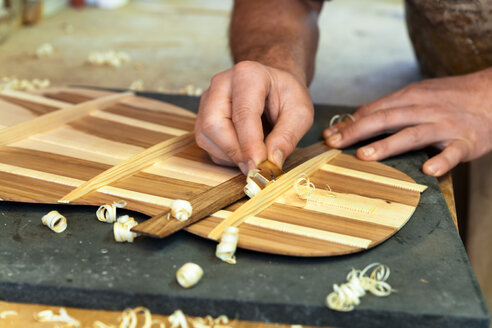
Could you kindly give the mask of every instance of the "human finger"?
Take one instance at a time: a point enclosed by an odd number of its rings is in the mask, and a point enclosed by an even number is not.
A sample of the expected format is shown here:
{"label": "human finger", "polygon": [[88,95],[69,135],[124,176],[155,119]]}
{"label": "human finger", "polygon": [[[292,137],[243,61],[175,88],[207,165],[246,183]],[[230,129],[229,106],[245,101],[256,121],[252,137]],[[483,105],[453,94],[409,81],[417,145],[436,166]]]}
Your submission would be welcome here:
{"label": "human finger", "polygon": [[465,141],[461,140],[454,140],[439,154],[433,157],[424,163],[422,168],[424,173],[428,175],[435,176],[441,176],[448,172],[462,161],[468,157],[469,147]]}
{"label": "human finger", "polygon": [[447,139],[450,137],[450,133],[448,129],[438,127],[437,124],[430,123],[426,124],[422,124],[405,128],[398,132],[381,140],[372,143],[357,150],[357,157],[364,160],[379,160],[416,149],[420,149]]}
{"label": "human finger", "polygon": [[198,145],[214,156],[223,160],[230,161],[241,167],[245,167],[245,162],[242,155],[234,126],[231,119],[232,114],[231,101],[231,73],[230,70],[214,77],[208,90],[206,95],[201,102],[195,127],[196,137]]}
{"label": "human finger", "polygon": [[266,147],[264,143],[264,138],[261,117],[265,107],[265,100],[269,92],[271,82],[269,74],[260,64],[251,62],[241,62],[234,67],[234,74],[232,84],[232,121],[234,125],[243,158],[251,169],[267,158]]}
{"label": "human finger", "polygon": [[342,128],[335,134],[331,136],[327,139],[327,144],[333,147],[342,148],[363,140],[379,135],[399,130],[405,127],[425,123],[429,120],[431,109],[422,107],[411,106],[407,107],[400,107],[379,111],[363,117],[348,125]]}
{"label": "human finger", "polygon": [[305,104],[294,105],[291,110],[286,110],[282,111],[278,118],[272,131],[266,138],[266,144],[268,152],[268,159],[279,167],[282,167],[285,160],[294,150],[300,140],[313,124],[313,109],[312,104]]}

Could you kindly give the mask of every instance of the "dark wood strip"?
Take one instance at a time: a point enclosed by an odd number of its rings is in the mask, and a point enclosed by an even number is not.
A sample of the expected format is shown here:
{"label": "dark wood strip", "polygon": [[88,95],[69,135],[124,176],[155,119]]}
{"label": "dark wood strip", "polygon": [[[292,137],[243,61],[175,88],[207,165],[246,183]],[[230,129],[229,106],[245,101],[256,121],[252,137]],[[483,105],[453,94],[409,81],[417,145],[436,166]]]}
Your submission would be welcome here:
{"label": "dark wood strip", "polygon": [[319,171],[311,177],[311,181],[315,184],[316,188],[323,189],[327,189],[326,185],[329,185],[332,191],[342,193],[349,193],[371,198],[375,198],[416,207],[420,198],[420,192],[406,190],[383,184],[336,174],[329,172],[321,172]]}
{"label": "dark wood strip", "polygon": [[207,164],[213,165],[217,165],[211,159],[207,152],[200,148],[197,144],[194,144],[187,148],[183,151],[175,155],[177,157],[194,161]]}
{"label": "dark wood strip", "polygon": [[274,204],[256,216],[259,217],[287,223],[299,225],[307,227],[341,234],[376,241],[383,239],[395,232],[395,228],[372,223],[337,216],[319,212],[315,212],[292,206],[281,204]]}
{"label": "dark wood strip", "polygon": [[[362,249],[355,247],[297,235],[263,228],[251,225],[243,222],[239,227],[239,237],[238,246],[244,248],[261,252],[272,253],[296,256],[320,256],[346,254],[356,252]],[[189,226],[186,230],[206,238],[216,225],[218,225],[222,220],[214,217],[210,217]]]}
{"label": "dark wood strip", "polygon": [[[193,131],[195,118],[182,116],[177,113],[168,114],[162,111],[157,111],[145,108],[136,107],[125,104],[117,104],[105,109],[104,111],[129,117],[152,123],[189,131]],[[92,99],[89,97],[72,93],[60,92],[55,94],[46,94],[45,97],[72,103],[78,103]]]}
{"label": "dark wood strip", "polygon": [[381,165],[381,163],[372,161],[372,162],[365,161],[359,160],[351,155],[344,154],[342,153],[330,162],[329,164],[363,172],[374,174],[382,176],[401,180],[409,182],[415,182],[413,179],[404,173],[398,170],[386,165]]}
{"label": "dark wood strip", "polygon": [[4,146],[0,148],[0,163],[7,164],[30,169],[68,177],[83,180],[87,180],[103,172],[111,167],[110,165],[79,159],[62,155],[29,149],[18,148],[8,146]]}
{"label": "dark wood strip", "polygon": [[111,186],[157,196],[174,199],[182,199],[187,200],[204,192],[211,188],[210,186],[177,179],[173,178],[160,176],[143,172],[140,172],[135,175],[114,183]]}
{"label": "dark wood strip", "polygon": [[170,139],[175,136],[129,125],[90,116],[88,116],[68,124],[72,127],[80,131],[94,136],[113,141],[146,148],[150,147],[160,142]]}
{"label": "dark wood strip", "polygon": [[24,176],[0,172],[0,198],[7,201],[38,203],[56,203],[64,195],[73,189],[73,187],[68,186],[52,182],[46,181]]}
{"label": "dark wood strip", "polygon": [[59,108],[49,106],[45,104],[40,104],[28,101],[15,98],[9,97],[5,95],[1,95],[0,98],[4,99],[10,103],[18,105],[32,112],[33,114],[38,115],[43,115],[49,113],[58,109]]}

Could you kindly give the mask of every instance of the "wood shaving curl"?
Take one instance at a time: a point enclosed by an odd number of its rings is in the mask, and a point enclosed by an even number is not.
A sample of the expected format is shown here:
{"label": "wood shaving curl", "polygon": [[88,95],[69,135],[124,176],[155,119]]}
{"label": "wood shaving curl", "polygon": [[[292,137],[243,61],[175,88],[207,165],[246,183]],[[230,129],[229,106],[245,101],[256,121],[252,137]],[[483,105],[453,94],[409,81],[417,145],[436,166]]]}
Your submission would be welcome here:
{"label": "wood shaving curl", "polygon": [[135,218],[125,215],[118,218],[114,224],[113,229],[114,237],[117,242],[133,242],[135,238],[139,236],[138,234],[131,231],[132,228],[139,224],[139,223],[133,219]]}
{"label": "wood shaving curl", "polygon": [[189,218],[192,214],[192,207],[190,203],[190,202],[183,200],[174,200],[171,205],[171,215],[178,220],[178,221],[183,222],[189,219]]}
{"label": "wood shaving curl", "polygon": [[117,202],[113,202],[113,204],[108,204],[100,206],[96,212],[96,215],[99,221],[107,223],[113,223],[115,222],[117,218],[116,213],[117,208],[123,208],[127,205],[126,201],[122,200]]}
{"label": "wood shaving curl", "polygon": [[244,188],[244,192],[249,198],[253,198],[255,195],[261,191],[261,189],[259,185],[253,179],[258,172],[261,170],[257,169],[253,169],[248,171],[248,174],[246,180],[247,183]]}
{"label": "wood shaving curl", "polygon": [[191,287],[197,284],[200,279],[202,278],[203,274],[203,269],[198,265],[194,263],[188,262],[179,269],[176,274],[176,278],[178,282],[182,287],[187,288]]}
{"label": "wood shaving curl", "polygon": [[[352,269],[347,276],[347,282],[341,285],[333,284],[334,291],[327,296],[326,301],[327,306],[331,309],[345,312],[352,311],[360,302],[360,298],[364,296],[367,290],[368,291],[375,295],[380,297],[390,295],[393,290],[391,286],[386,281],[390,274],[390,270],[388,266],[377,263],[373,263],[360,270]],[[367,274],[370,269],[374,269],[368,276]]]}
{"label": "wood shaving curl", "polygon": [[308,199],[313,193],[314,192],[316,188],[314,184],[310,181],[309,177],[305,176],[302,176],[294,182],[294,189],[298,197],[304,200]]}
{"label": "wood shaving curl", "polygon": [[329,123],[329,125],[330,127],[334,125],[338,124],[348,119],[352,120],[352,122],[355,122],[355,118],[350,114],[348,113],[344,113],[342,114],[337,114],[332,117]]}
{"label": "wood shaving curl", "polygon": [[47,226],[53,231],[57,233],[60,233],[64,231],[67,227],[67,222],[66,218],[57,211],[52,211],[42,217],[42,223]]}
{"label": "wood shaving curl", "polygon": [[217,246],[216,251],[216,256],[223,261],[232,264],[236,264],[236,257],[234,256],[237,246],[239,228],[233,226],[225,227],[220,242]]}
{"label": "wood shaving curl", "polygon": [[68,327],[79,328],[81,323],[77,320],[68,315],[67,311],[63,308],[60,308],[59,313],[60,314],[56,314],[51,310],[45,310],[38,313],[34,315],[34,319],[39,322],[61,322],[65,324],[64,327]]}
{"label": "wood shaving curl", "polygon": [[144,82],[141,80],[136,80],[132,82],[129,87],[129,90],[136,91],[144,91]]}

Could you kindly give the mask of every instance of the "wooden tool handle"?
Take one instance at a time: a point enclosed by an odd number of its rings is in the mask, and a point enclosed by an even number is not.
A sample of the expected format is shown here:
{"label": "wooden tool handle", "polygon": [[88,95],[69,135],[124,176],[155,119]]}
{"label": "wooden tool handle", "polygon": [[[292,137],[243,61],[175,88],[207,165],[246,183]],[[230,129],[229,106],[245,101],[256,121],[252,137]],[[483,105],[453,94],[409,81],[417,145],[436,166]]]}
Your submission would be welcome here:
{"label": "wooden tool handle", "polygon": [[[132,228],[132,231],[151,237],[158,238],[163,238],[192,224],[239,200],[245,196],[243,189],[246,182],[246,177],[241,174],[189,200],[193,209],[193,215],[187,220],[182,222],[172,218],[168,218],[170,210],[165,211],[147,220]],[[286,161],[284,165],[284,170],[288,171],[301,163],[329,149],[324,142],[320,142],[307,147],[296,150]]]}

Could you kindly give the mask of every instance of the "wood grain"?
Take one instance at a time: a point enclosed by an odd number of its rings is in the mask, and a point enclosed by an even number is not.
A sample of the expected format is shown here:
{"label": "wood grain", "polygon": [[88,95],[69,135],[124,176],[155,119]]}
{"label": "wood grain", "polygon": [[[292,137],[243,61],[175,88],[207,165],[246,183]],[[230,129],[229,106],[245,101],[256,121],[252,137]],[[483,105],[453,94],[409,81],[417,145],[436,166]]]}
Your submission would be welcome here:
{"label": "wood grain", "polygon": [[[168,220],[168,215],[170,214],[170,210],[165,211],[133,228],[132,231],[137,232],[150,237],[159,238],[163,238],[190,225],[211,214],[245,197],[243,189],[246,183],[245,178],[242,174],[238,175],[207,191],[202,194],[185,200],[190,201],[193,209],[193,214],[187,221],[183,222],[176,220]],[[297,149],[289,158],[284,166],[287,171],[307,160],[329,149],[322,143],[318,143],[304,149]],[[195,151],[190,152],[183,157],[187,158],[193,154],[199,153],[195,147]]]}
{"label": "wood grain", "polygon": [[[139,226],[146,228],[141,232],[164,235],[177,230],[190,223],[185,229],[205,238],[232,212],[237,211],[247,200],[242,200],[229,204],[243,197],[244,178],[237,169],[217,166],[193,141],[166,159],[145,168],[133,160],[166,140],[185,138],[193,128],[195,115],[167,104],[134,96],[100,111],[94,111],[41,133],[34,131],[28,138],[0,147],[0,198],[4,200],[46,203],[54,203],[75,189],[108,172],[117,171],[115,175],[71,203],[97,206],[125,199],[128,208],[157,218]],[[395,233],[409,220],[421,197],[412,179],[396,169],[374,162],[362,162],[352,156],[341,154],[330,162],[330,166],[313,173],[311,179],[317,189],[309,200],[302,200],[294,194],[291,185],[268,206],[257,210],[253,215],[249,214],[240,225],[239,247],[265,252],[296,256],[329,256],[353,253],[379,244]],[[8,97],[1,101],[9,115],[0,115],[1,127],[32,122],[60,111],[51,100],[58,97],[56,106],[78,106],[77,104],[112,95],[108,92],[65,88],[39,92],[37,96],[21,97],[11,104]],[[173,220],[167,221],[167,214],[174,199],[187,199],[194,205],[194,215],[185,225]],[[319,143],[295,152],[285,162],[284,171],[289,172],[300,163],[329,149],[326,145]],[[127,163],[134,171],[116,170]],[[42,100],[45,95],[51,96],[46,102]]]}
{"label": "wood grain", "polygon": [[132,175],[143,170],[145,168],[154,164],[156,161],[163,160],[182,150],[192,143],[194,142],[194,133],[188,133],[188,134],[170,139],[153,146],[140,153],[94,177],[78,187],[58,201],[62,203],[68,203],[102,187]]}
{"label": "wood grain", "polygon": [[212,239],[218,239],[222,234],[225,227],[230,226],[237,226],[243,222],[248,217],[256,214],[269,207],[278,197],[291,188],[294,182],[302,174],[309,176],[318,170],[321,166],[337,156],[341,151],[333,149],[317,156],[301,164],[277,179],[275,183],[269,184],[256,195],[248,201],[225,220],[222,222],[209,233],[208,237]]}
{"label": "wood grain", "polygon": [[0,130],[0,145],[7,145],[26,138],[35,134],[50,130],[59,127],[59,126],[85,116],[94,110],[98,110],[115,103],[123,99],[132,95],[132,93],[126,93],[122,94],[117,94],[94,100],[70,107],[57,110],[30,120],[2,130]]}

